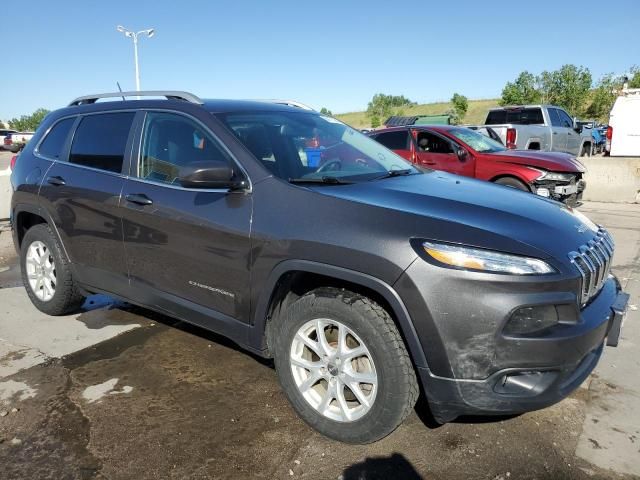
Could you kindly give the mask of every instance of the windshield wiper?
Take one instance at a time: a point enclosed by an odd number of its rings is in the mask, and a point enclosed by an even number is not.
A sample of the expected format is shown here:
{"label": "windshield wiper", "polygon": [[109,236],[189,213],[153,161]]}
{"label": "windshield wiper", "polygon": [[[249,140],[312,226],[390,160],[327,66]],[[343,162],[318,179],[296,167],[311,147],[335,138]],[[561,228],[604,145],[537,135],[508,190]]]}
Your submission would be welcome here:
{"label": "windshield wiper", "polygon": [[414,169],[400,169],[398,170],[390,170],[383,175],[374,178],[371,180],[378,180],[382,179],[395,177],[399,176],[403,176],[410,175],[414,173]]}
{"label": "windshield wiper", "polygon": [[319,178],[290,178],[288,183],[299,184],[309,183],[316,184],[330,184],[339,185],[353,184],[354,182],[343,180],[337,177],[329,176],[323,176]]}

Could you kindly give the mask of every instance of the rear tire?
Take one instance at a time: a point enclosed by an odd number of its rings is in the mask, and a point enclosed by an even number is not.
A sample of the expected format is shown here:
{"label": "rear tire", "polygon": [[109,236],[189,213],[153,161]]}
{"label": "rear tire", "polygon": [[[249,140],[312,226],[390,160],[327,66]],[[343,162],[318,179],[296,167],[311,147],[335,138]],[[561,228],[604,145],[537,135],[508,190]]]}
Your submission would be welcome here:
{"label": "rear tire", "polygon": [[529,192],[531,191],[528,186],[519,180],[515,178],[511,177],[503,177],[494,181],[495,184],[502,185],[508,187],[513,188],[524,191]]}
{"label": "rear tire", "polygon": [[585,144],[587,145],[583,145],[580,155],[582,157],[590,157],[592,153],[591,145],[589,144]]}
{"label": "rear tire", "polygon": [[62,248],[56,236],[49,225],[43,223],[35,225],[27,231],[22,241],[20,256],[22,279],[29,298],[37,309],[49,315],[64,315],[75,311],[82,305],[84,298],[79,292],[66,259],[62,253]]}
{"label": "rear tire", "polygon": [[408,416],[416,402],[419,392],[415,372],[401,336],[387,311],[367,297],[353,292],[335,288],[318,288],[301,297],[275,318],[272,332],[276,370],[283,390],[295,410],[304,421],[325,436],[347,443],[361,444],[374,442],[390,434]]}

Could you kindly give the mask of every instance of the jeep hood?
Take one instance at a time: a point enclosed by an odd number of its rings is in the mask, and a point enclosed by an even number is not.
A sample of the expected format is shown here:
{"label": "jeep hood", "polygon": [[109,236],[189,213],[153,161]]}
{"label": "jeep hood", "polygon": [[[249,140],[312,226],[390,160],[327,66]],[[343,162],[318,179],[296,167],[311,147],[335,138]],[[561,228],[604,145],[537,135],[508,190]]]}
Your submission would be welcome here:
{"label": "jeep hood", "polygon": [[590,240],[596,233],[598,227],[580,213],[558,202],[503,186],[437,171],[339,186],[315,186],[309,187],[318,193],[371,206],[371,210],[363,209],[362,215],[376,215],[382,223],[385,217],[395,212],[408,215],[414,237],[458,243],[522,254],[535,254],[540,258],[555,257],[566,263],[567,254]]}
{"label": "jeep hood", "polygon": [[570,173],[578,172],[583,173],[587,170],[583,164],[570,154],[557,152],[543,152],[531,150],[504,150],[506,151],[496,152],[491,154],[492,159],[500,162],[520,164],[555,172]]}

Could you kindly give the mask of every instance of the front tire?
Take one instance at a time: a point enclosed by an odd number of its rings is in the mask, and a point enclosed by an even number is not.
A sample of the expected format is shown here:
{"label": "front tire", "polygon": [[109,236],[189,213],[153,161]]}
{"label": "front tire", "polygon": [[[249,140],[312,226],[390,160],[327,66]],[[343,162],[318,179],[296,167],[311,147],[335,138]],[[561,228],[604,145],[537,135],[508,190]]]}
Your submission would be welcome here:
{"label": "front tire", "polygon": [[32,303],[41,311],[49,315],[64,315],[72,312],[81,306],[84,298],[79,292],[66,259],[62,254],[62,247],[48,224],[37,224],[27,231],[22,241],[20,258],[23,284]]}
{"label": "front tire", "polygon": [[503,177],[494,181],[495,184],[501,185],[523,191],[530,192],[530,190],[526,184],[515,178],[511,177]]}
{"label": "front tire", "polygon": [[275,320],[273,329],[275,365],[282,388],[297,413],[311,426],[326,436],[343,442],[360,444],[373,442],[386,436],[398,427],[411,411],[418,397],[418,387],[415,373],[403,341],[393,321],[386,310],[365,296],[337,288],[319,288],[304,295],[288,307]]}

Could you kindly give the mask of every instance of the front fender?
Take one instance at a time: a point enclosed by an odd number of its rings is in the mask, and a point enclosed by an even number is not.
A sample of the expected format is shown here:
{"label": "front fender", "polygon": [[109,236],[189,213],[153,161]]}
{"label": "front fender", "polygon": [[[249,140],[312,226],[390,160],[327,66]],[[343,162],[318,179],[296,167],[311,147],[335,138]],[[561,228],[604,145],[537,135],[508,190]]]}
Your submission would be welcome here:
{"label": "front fender", "polygon": [[427,367],[426,359],[416,331],[407,309],[396,291],[389,285],[381,280],[367,274],[331,265],[305,260],[287,260],[276,265],[269,275],[266,282],[263,286],[262,291],[253,313],[253,325],[249,335],[249,345],[257,350],[263,349],[263,341],[269,307],[272,300],[272,296],[279,281],[286,274],[292,272],[303,272],[317,274],[360,285],[374,291],[383,297],[391,307],[392,313],[405,340],[414,364],[418,367]]}

